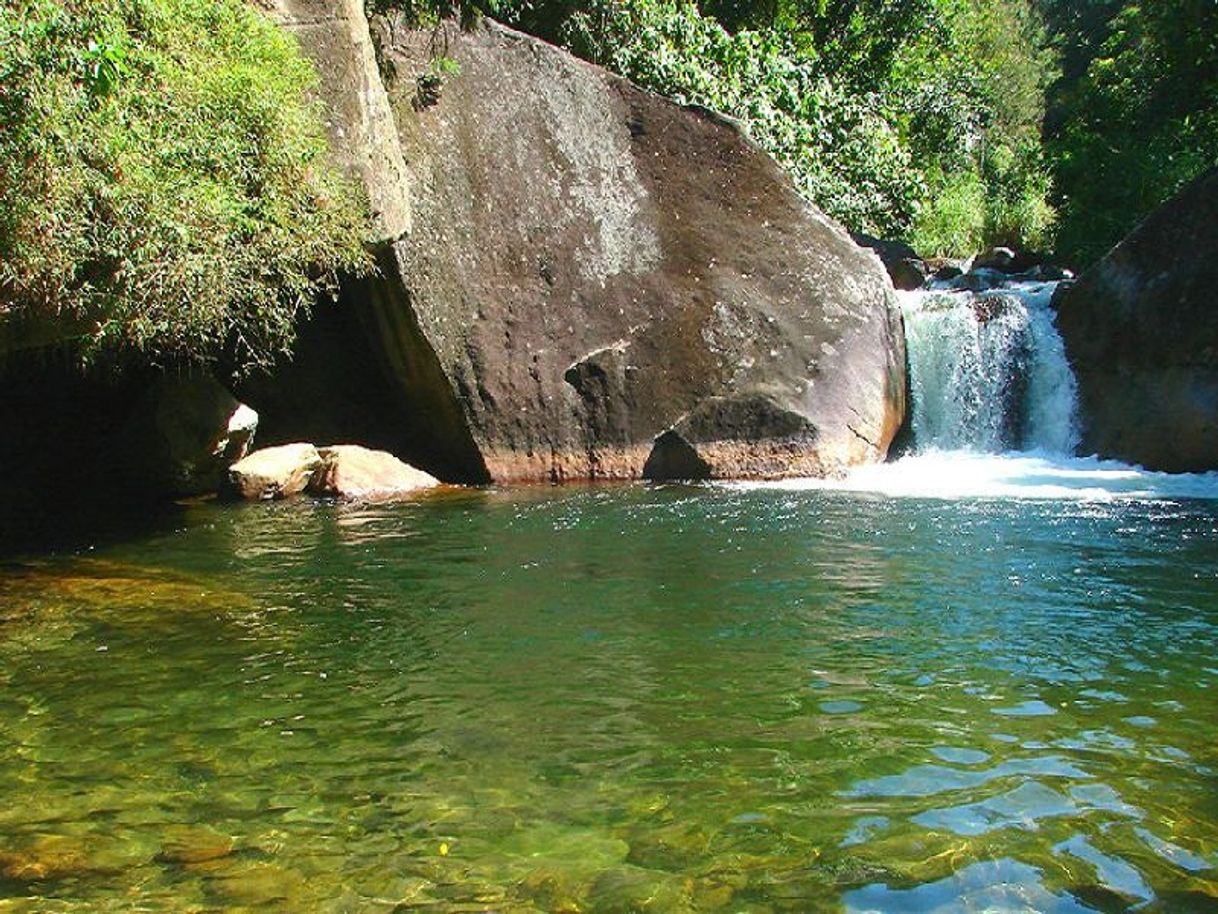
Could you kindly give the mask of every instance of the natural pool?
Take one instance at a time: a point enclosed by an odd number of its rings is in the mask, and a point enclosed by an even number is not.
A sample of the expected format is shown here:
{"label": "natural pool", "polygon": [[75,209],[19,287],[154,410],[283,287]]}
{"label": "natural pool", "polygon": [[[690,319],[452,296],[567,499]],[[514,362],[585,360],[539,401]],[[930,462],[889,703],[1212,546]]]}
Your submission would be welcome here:
{"label": "natural pool", "polygon": [[169,528],[75,556],[8,562],[0,577],[0,911],[1053,911],[1213,911],[1218,909],[1218,501],[1175,496],[931,499],[790,487],[637,487],[471,492],[376,508],[314,503],[192,508]]}

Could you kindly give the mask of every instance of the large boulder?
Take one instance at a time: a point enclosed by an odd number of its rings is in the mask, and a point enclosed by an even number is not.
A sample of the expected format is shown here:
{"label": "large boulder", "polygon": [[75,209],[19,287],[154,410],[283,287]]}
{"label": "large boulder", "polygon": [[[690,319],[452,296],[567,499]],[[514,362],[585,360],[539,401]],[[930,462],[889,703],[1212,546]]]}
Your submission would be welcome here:
{"label": "large boulder", "polygon": [[[798,195],[789,179],[734,123],[709,111],[678,106],[533,39],[486,21],[472,30],[413,31],[381,20],[375,22],[405,160],[413,170],[413,234],[382,250],[382,279],[369,285],[364,302],[384,363],[398,381],[407,413],[431,422],[431,439],[457,478],[485,480],[828,474],[883,457],[905,411],[904,337],[890,284],[878,259]],[[435,48],[455,59],[457,72],[436,85]]]}
{"label": "large boulder", "polygon": [[315,445],[304,443],[294,443],[256,450],[229,468],[229,488],[232,493],[246,500],[264,500],[285,498],[302,493],[310,482],[314,474],[324,463]]}
{"label": "large boulder", "polygon": [[436,478],[403,462],[388,452],[370,449],[356,445],[336,445],[319,449],[323,464],[314,472],[309,488],[314,494],[335,496],[347,499],[381,499],[399,496],[434,487],[440,483]]}
{"label": "large boulder", "polygon": [[1145,219],[1124,241],[1057,298],[1058,325],[1078,377],[1085,450],[1167,471],[1218,469],[1218,309],[1214,305],[1218,267],[1218,171],[1206,173]]}

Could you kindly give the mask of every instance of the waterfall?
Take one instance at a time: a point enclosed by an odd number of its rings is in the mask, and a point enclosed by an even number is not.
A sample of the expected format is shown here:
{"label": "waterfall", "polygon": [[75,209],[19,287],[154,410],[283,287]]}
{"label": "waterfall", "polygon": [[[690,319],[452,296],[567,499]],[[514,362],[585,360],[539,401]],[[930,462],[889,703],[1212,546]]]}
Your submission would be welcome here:
{"label": "waterfall", "polygon": [[951,499],[1164,499],[1197,498],[1218,500],[1218,472],[1199,474],[1159,474],[1112,460],[1074,455],[1079,443],[1076,386],[1050,304],[1056,284],[999,278],[990,271],[976,271],[951,283],[1002,284],[974,293],[938,281],[931,288],[898,293],[904,316],[912,397],[911,417],[914,451],[887,463],[862,465],[843,478],[817,478],[729,484],[741,489],[827,490],[877,493],[892,497]]}
{"label": "waterfall", "polygon": [[916,451],[959,450],[991,453],[1034,450],[1063,455],[1072,454],[1078,444],[1076,384],[1049,306],[1056,283],[1018,282],[981,292],[928,289],[899,293],[906,329],[912,399],[912,431]]}

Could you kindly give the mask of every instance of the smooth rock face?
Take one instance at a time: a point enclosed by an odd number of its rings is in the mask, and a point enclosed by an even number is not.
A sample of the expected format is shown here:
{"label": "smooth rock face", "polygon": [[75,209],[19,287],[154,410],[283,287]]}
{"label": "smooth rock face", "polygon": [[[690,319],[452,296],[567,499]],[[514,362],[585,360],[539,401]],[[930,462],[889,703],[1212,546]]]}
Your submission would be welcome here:
{"label": "smooth rock face", "polygon": [[1218,468],[1218,261],[1218,170],[1209,171],[1145,219],[1124,241],[1057,298],[1059,328],[1077,374],[1084,427],[1083,450],[1167,471],[1208,470]]}
{"label": "smooth rock face", "polygon": [[388,498],[440,485],[436,478],[403,462],[388,452],[372,450],[356,445],[337,445],[320,449],[322,464],[314,474],[309,489],[316,494],[329,495],[352,499]]}
{"label": "smooth rock face", "polygon": [[845,231],[799,197],[785,174],[730,121],[706,111],[677,106],[537,41],[488,22],[467,33],[447,26],[440,39],[461,70],[435,87],[431,57],[437,36],[378,21],[373,24],[394,82],[388,87],[405,158],[413,172],[414,232],[383,252],[382,281],[368,291],[369,322],[410,415],[429,417],[445,464],[469,481],[636,477],[824,475],[883,456],[905,413],[904,341],[891,286],[877,257],[855,246]]}
{"label": "smooth rock face", "polygon": [[264,500],[290,497],[304,491],[314,474],[322,465],[322,457],[312,444],[294,443],[255,451],[229,468],[229,483],[232,490],[242,498],[249,500]]}

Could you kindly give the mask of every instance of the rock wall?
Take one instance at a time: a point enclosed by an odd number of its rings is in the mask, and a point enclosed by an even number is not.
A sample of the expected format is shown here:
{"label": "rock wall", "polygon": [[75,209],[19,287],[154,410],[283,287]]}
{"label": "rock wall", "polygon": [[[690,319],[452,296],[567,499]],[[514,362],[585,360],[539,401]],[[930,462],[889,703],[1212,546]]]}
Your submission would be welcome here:
{"label": "rock wall", "polygon": [[[905,412],[904,339],[890,284],[877,258],[798,196],[785,174],[732,123],[708,111],[678,107],[538,41],[488,22],[466,33],[450,26],[421,33],[382,19],[374,24],[404,158],[411,171],[413,232],[382,252],[382,278],[366,296],[383,362],[397,378],[408,413],[432,417],[436,437],[465,478],[499,480],[825,474],[884,456]],[[460,70],[436,85],[433,63],[437,52],[455,60]]]}
{"label": "rock wall", "polygon": [[362,0],[255,0],[296,38],[303,52],[315,63],[320,79],[320,100],[324,107],[333,151],[339,164],[360,179],[367,192],[378,240],[394,240],[409,233],[411,226],[411,178],[398,143],[394,120],[380,75]]}
{"label": "rock wall", "polygon": [[1058,296],[1059,327],[1078,378],[1084,426],[1083,450],[1169,471],[1218,469],[1218,309],[1214,305],[1218,272],[1218,168],[1198,179],[1153,213],[1099,263]]}

